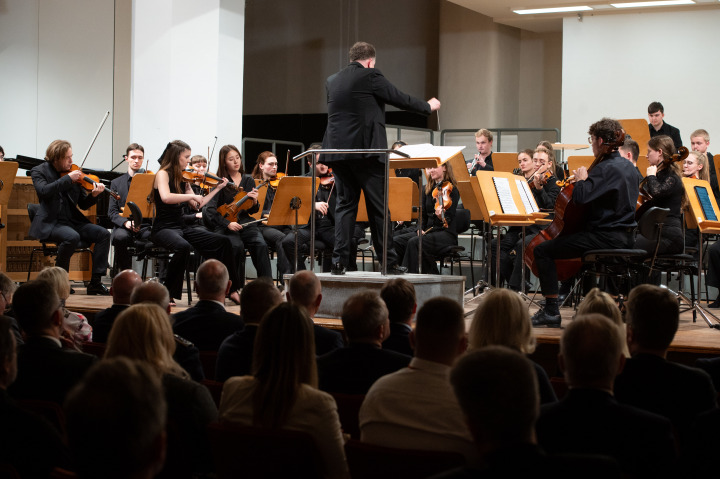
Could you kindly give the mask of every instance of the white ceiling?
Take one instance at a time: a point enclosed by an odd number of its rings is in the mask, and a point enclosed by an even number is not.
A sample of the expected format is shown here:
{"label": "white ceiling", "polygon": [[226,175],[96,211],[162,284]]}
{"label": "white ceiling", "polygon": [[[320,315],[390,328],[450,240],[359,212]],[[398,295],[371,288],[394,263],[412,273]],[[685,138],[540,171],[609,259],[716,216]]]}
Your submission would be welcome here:
{"label": "white ceiling", "polygon": [[583,16],[615,14],[629,14],[641,11],[674,11],[715,8],[720,8],[720,2],[716,0],[694,0],[697,4],[668,7],[659,7],[619,9],[612,7],[609,3],[621,3],[640,0],[607,0],[603,1],[563,0],[448,0],[451,2],[493,18],[494,22],[536,32],[562,31],[562,17],[578,17],[578,13],[520,15],[513,13],[514,9],[526,9],[571,6],[586,5],[592,7],[593,11],[582,12]]}

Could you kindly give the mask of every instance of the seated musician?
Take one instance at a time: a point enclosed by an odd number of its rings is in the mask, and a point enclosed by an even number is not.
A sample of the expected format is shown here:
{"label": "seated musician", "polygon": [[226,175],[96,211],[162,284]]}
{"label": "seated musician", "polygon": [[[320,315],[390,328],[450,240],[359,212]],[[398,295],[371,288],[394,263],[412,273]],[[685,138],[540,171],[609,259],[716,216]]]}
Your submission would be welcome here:
{"label": "seated musician", "polygon": [[[458,244],[458,235],[455,222],[456,211],[460,197],[455,182],[450,162],[433,168],[426,168],[426,172],[429,177],[424,196],[422,233],[423,273],[439,274],[436,263],[432,258],[447,248]],[[420,261],[418,254],[418,247],[419,237],[416,230],[410,230],[394,237],[395,245],[398,256],[403,256],[403,266],[407,267],[409,273],[418,273]],[[444,205],[443,195],[448,200]],[[433,197],[437,195],[438,201]],[[445,195],[442,192],[444,188]]]}
{"label": "seated musician", "polygon": [[242,188],[249,200],[253,205],[248,209],[242,209],[235,216],[226,218],[218,212],[218,207],[225,205],[233,205],[238,192],[231,188],[225,188],[209,202],[203,212],[203,218],[206,225],[215,232],[228,235],[232,243],[238,275],[242,280],[240,286],[244,285],[245,275],[245,249],[249,251],[258,276],[272,278],[272,271],[267,246],[256,223],[246,226],[242,225],[253,220],[249,215],[258,211],[259,207],[257,202],[258,192],[252,177],[244,173],[241,154],[234,145],[225,145],[220,149],[217,176],[228,179],[235,185]]}
{"label": "seated musician", "polygon": [[107,273],[110,242],[110,234],[107,229],[91,223],[77,208],[88,209],[97,202],[97,196],[105,190],[103,183],[96,182],[89,193],[79,184],[84,174],[78,169],[71,171],[73,164],[73,151],[70,143],[63,140],[55,140],[48,146],[44,163],[32,168],[31,177],[40,202],[38,211],[31,224],[29,234],[41,241],[49,241],[57,243],[58,251],[56,265],[68,271],[71,257],[81,240],[94,244],[92,258],[92,273],[91,280],[87,288],[87,294],[109,295],[108,289],[101,283],[101,278]]}
{"label": "seated musician", "polygon": [[631,138],[626,136],[624,143],[618,150],[621,156],[625,158],[632,163],[635,168],[638,179],[638,185],[642,181],[644,177],[637,167],[637,162],[639,155],[639,146],[637,142]]}
{"label": "seated musician", "polygon": [[[183,219],[186,225],[190,226],[203,227],[202,211],[194,208],[188,203],[183,204]],[[195,155],[191,157],[189,166],[200,175],[204,175],[207,171],[207,159],[202,155]],[[199,184],[191,183],[190,186],[195,195],[206,196],[213,187],[204,183]]]}
{"label": "seated musician", "polygon": [[559,164],[557,159],[555,155],[555,151],[552,143],[546,140],[542,140],[537,144],[536,149],[540,148],[544,148],[548,153],[549,160],[552,166],[553,171],[556,178],[561,180],[565,178],[565,172],[563,169],[562,165]]}
{"label": "seated musician", "polygon": [[[686,177],[708,181],[712,185],[707,155],[698,151],[691,151],[683,163],[683,176]],[[699,248],[699,234],[697,228],[691,229],[689,228],[685,230],[685,246],[689,248]]]}
{"label": "seated musician", "polygon": [[115,249],[115,255],[117,262],[117,270],[121,271],[132,268],[132,258],[128,251],[128,247],[133,244],[134,239],[144,240],[149,238],[151,227],[151,218],[143,219],[143,225],[133,225],[129,218],[121,216],[122,209],[125,205],[132,180],[135,174],[146,172],[142,167],[144,159],[144,146],[132,142],[127,148],[124,158],[127,163],[127,172],[111,181],[111,189],[117,192],[120,196],[119,200],[111,196],[109,200],[108,211],[109,220],[114,224],[112,235],[112,244]]}
{"label": "seated musician", "polygon": [[[533,153],[534,172],[531,176],[531,189],[538,207],[542,211],[553,210],[560,188],[557,184],[557,178],[553,173],[555,168],[553,163],[550,159],[551,151],[543,147],[538,147]],[[520,237],[515,246],[514,262],[509,282],[509,288],[517,291],[521,290],[523,253],[524,248]],[[526,227],[525,246],[542,230],[546,228],[549,224],[533,225]],[[552,213],[547,219],[553,219]]]}
{"label": "seated musician", "polygon": [[635,218],[635,210],[638,196],[638,186],[635,172],[631,164],[618,154],[616,142],[623,136],[622,127],[618,121],[605,118],[590,126],[589,131],[593,152],[597,159],[602,160],[594,164],[589,171],[583,166],[575,171],[575,183],[571,198],[572,202],[569,206],[586,206],[584,230],[573,234],[561,235],[537,245],[534,250],[534,257],[539,273],[540,284],[546,303],[533,317],[533,326],[545,325],[559,327],[561,323],[558,301],[558,275],[555,259],[580,258],[584,252],[592,249],[629,248],[633,243],[633,230],[636,225]]}
{"label": "seated musician", "polygon": [[703,129],[697,129],[691,135],[691,149],[694,151],[705,154],[707,158],[707,165],[706,169],[709,176],[709,181],[715,198],[720,198],[720,187],[718,183],[717,173],[714,162],[714,157],[708,150],[710,140],[709,133]]}
{"label": "seated musician", "polygon": [[[270,226],[260,223],[259,226],[260,231],[267,245],[273,245],[277,254],[277,267],[278,271],[281,275],[290,273],[291,269],[290,264],[282,246],[283,240],[291,230],[291,226]],[[269,181],[278,179],[277,171],[278,167],[278,161],[276,156],[270,151],[264,151],[258,156],[256,165],[253,171],[253,177],[262,181]],[[265,200],[262,209],[262,216],[265,217],[269,215],[273,204],[277,187],[270,184],[267,185]]]}
{"label": "seated musician", "polygon": [[494,169],[492,158],[493,135],[488,129],[480,129],[475,134],[475,141],[478,152],[474,157],[472,162],[467,166],[471,177],[476,176],[476,172],[481,170],[486,171],[493,171]]}

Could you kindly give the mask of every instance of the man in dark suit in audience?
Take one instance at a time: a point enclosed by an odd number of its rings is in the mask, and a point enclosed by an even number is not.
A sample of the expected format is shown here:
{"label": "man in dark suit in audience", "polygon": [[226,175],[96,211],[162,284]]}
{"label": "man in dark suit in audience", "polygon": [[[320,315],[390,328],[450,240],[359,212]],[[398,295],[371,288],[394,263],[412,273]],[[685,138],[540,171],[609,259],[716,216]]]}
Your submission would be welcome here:
{"label": "man in dark suit in audience", "polygon": [[382,343],[389,334],[388,309],[376,291],[366,290],[354,294],[343,304],[342,321],[349,344],[345,348],[341,348],[319,357],[317,361],[319,384],[319,389],[329,392],[352,394],[366,394],[368,390],[377,379],[405,367],[410,363],[411,357],[392,351],[382,349]]}
{"label": "man in dark suit in audience", "polygon": [[388,309],[390,325],[390,335],[382,344],[383,349],[395,351],[412,357],[414,353],[411,346],[409,337],[412,330],[412,323],[417,307],[416,296],[414,286],[408,281],[402,278],[394,278],[387,281],[381,289],[380,294]]}
{"label": "man in dark suit in audience", "polygon": [[613,396],[614,379],[625,363],[622,348],[624,339],[620,329],[610,319],[598,314],[578,317],[567,326],[561,338],[559,361],[569,388],[567,396],[558,402],[544,405],[536,425],[538,441],[547,453],[579,453],[607,455],[616,459],[624,473],[632,477],[666,477],[674,472],[675,446],[671,423],[667,418],[630,406],[618,403]]}
{"label": "man in dark suit in audience", "polygon": [[704,371],[668,361],[665,356],[678,328],[679,310],[677,299],[668,290],[652,285],[644,284],[636,287],[630,292],[626,306],[627,342],[632,358],[627,360],[624,370],[615,380],[615,394],[618,401],[664,416],[671,420],[681,445],[686,441],[690,424],[701,412],[716,408],[716,393],[708,374]]}
{"label": "man in dark suit in audience", "polygon": [[96,313],[92,321],[93,333],[93,341],[100,343],[106,342],[114,321],[120,313],[130,306],[130,300],[132,292],[138,285],[142,284],[142,279],[138,273],[131,269],[127,269],[118,273],[113,279],[110,290],[113,301],[112,306]]}
{"label": "man in dark suit in audience", "polygon": [[248,375],[252,373],[252,362],[255,338],[260,321],[267,312],[282,302],[282,296],[270,278],[261,277],[247,284],[241,291],[240,300],[241,317],[245,325],[244,329],[236,331],[225,339],[220,346],[216,365],[216,380],[223,382],[230,377]]}
{"label": "man in dark suit in audience", "polygon": [[68,391],[78,382],[97,358],[92,355],[64,349],[60,340],[64,317],[61,302],[51,284],[43,281],[31,281],[20,286],[14,294],[13,305],[17,320],[27,336],[26,343],[18,349],[18,373],[16,381],[9,388],[10,395],[19,399],[32,399],[49,401],[62,404]]}
{"label": "man in dark suit in audience", "polygon": [[223,340],[236,331],[241,331],[245,325],[238,315],[226,311],[224,301],[232,286],[226,266],[220,261],[211,258],[202,263],[196,272],[195,287],[199,300],[196,305],[186,310],[173,315],[174,321],[173,329],[175,333],[191,341],[202,351],[218,351]]}
{"label": "man in dark suit in audience", "polygon": [[0,425],[0,462],[9,464],[19,473],[20,477],[46,477],[54,467],[68,467],[69,455],[58,432],[47,422],[17,406],[5,390],[15,379],[17,372],[17,351],[15,337],[11,330],[11,318],[0,315]]}
{"label": "man in dark suit in audience", "polygon": [[[322,301],[322,295],[321,284],[314,272],[306,270],[295,273],[289,283],[289,290],[287,293],[287,301],[302,305],[307,311],[309,316],[313,319],[317,312]],[[342,336],[339,332],[328,329],[314,323],[313,325],[315,340],[316,354],[320,356],[339,348],[343,348],[343,341]]]}

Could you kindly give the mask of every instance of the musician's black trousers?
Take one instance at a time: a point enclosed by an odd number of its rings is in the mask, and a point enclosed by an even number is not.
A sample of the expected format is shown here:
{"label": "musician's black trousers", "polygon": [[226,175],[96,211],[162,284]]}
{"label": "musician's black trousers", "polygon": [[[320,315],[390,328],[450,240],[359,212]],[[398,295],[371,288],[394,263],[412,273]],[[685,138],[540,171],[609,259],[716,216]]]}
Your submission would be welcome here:
{"label": "musician's black trousers", "polygon": [[117,227],[113,229],[111,242],[115,249],[115,255],[117,263],[118,271],[121,271],[132,268],[132,257],[128,252],[128,247],[132,246],[135,240],[140,240],[147,241],[151,232],[151,226],[142,226],[139,232],[135,233],[134,239],[129,230],[123,227]]}
{"label": "musician's black trousers", "polygon": [[563,259],[579,258],[587,251],[597,249],[616,249],[631,248],[634,242],[633,233],[624,229],[618,230],[602,230],[584,231],[571,235],[558,237],[552,240],[546,241],[535,247],[534,251],[536,264],[539,271],[539,277],[543,296],[557,295],[559,290],[557,272],[554,259]]}
{"label": "musician's black trousers", "polygon": [[64,225],[57,223],[49,236],[49,240],[55,242],[58,248],[58,255],[56,259],[56,265],[68,271],[69,269],[70,260],[81,240],[89,244],[94,243],[92,258],[93,262],[92,273],[95,276],[103,276],[107,274],[108,262],[108,257],[110,245],[110,232],[106,229],[100,226],[89,223],[77,226]]}

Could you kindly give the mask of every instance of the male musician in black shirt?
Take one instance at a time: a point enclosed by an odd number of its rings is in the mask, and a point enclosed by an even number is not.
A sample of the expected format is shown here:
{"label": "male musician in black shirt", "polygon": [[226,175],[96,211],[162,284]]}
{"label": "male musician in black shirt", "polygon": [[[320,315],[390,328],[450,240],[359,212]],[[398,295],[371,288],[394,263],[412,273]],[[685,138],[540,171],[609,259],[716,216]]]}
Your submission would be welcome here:
{"label": "male musician in black shirt", "polygon": [[475,134],[475,141],[478,152],[474,156],[472,163],[470,163],[469,168],[470,176],[475,176],[477,171],[494,171],[492,156],[493,135],[488,129],[480,129]]}
{"label": "male musician in black shirt", "polygon": [[633,243],[633,230],[636,225],[635,218],[635,209],[639,190],[636,173],[631,163],[621,156],[613,145],[622,135],[622,127],[618,121],[604,118],[590,126],[589,131],[593,152],[596,158],[606,152],[604,160],[594,165],[589,172],[585,167],[580,167],[574,172],[576,180],[572,194],[572,202],[577,206],[585,206],[586,210],[582,216],[585,221],[584,229],[574,234],[560,235],[536,246],[534,252],[535,262],[539,271],[540,285],[547,304],[532,317],[533,326],[546,325],[552,327],[560,327],[561,321],[557,299],[558,293],[558,278],[555,259],[580,258],[584,252],[592,249],[629,248]]}
{"label": "male musician in black shirt", "polygon": [[716,199],[720,199],[720,187],[718,181],[713,155],[708,150],[710,140],[709,133],[703,129],[697,129],[691,135],[691,150],[706,154],[708,162],[708,168],[711,188]]}
{"label": "male musician in black shirt", "polygon": [[622,157],[626,158],[627,160],[631,162],[635,169],[638,180],[638,184],[644,179],[643,175],[639,170],[637,166],[637,162],[639,155],[639,146],[637,142],[631,138],[626,136],[626,138],[622,146],[619,147],[618,151]]}
{"label": "male musician in black shirt", "polygon": [[679,129],[676,128],[664,122],[664,106],[659,102],[653,102],[648,106],[649,126],[650,138],[663,135],[671,137],[676,149],[683,146]]}
{"label": "male musician in black shirt", "polygon": [[[322,146],[328,149],[387,149],[387,140],[385,128],[385,104],[427,115],[440,108],[440,102],[433,97],[426,102],[401,92],[384,77],[375,67],[376,59],[375,49],[370,43],[356,42],[350,50],[350,64],[327,79],[328,123]],[[365,196],[373,243],[377,251],[383,250],[384,174],[384,164],[388,155],[348,155],[323,155],[322,161],[333,168],[338,199],[335,228],[336,239],[332,263],[332,274],[344,274],[350,259],[351,237],[356,218],[361,191],[365,191]],[[403,274],[407,269],[397,264],[399,260],[392,244],[392,230],[388,226],[387,251],[387,273],[392,274]]]}

